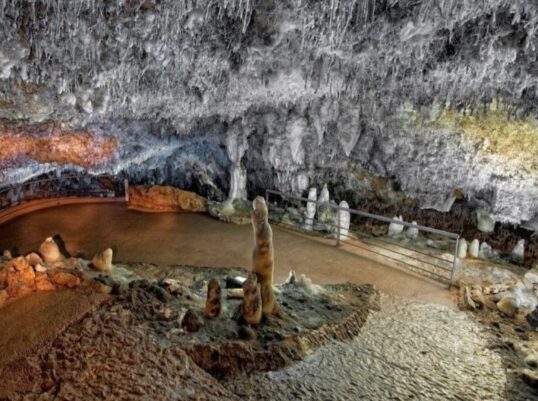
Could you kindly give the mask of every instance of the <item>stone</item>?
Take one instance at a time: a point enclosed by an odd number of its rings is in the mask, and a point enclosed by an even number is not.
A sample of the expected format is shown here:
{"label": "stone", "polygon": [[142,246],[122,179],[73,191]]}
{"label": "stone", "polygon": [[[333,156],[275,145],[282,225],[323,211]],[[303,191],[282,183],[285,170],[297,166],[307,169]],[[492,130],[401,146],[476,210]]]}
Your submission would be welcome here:
{"label": "stone", "polygon": [[525,245],[525,241],[524,239],[520,239],[517,243],[517,244],[514,248],[511,253],[511,258],[515,261],[520,263],[524,261]]}
{"label": "stone", "polygon": [[339,221],[339,238],[345,240],[348,238],[351,216],[349,210],[349,204],[345,201],[341,201],[339,205],[338,215]]}
{"label": "stone", "polygon": [[217,279],[213,278],[208,282],[207,296],[204,314],[205,317],[210,318],[214,318],[219,316],[221,309],[221,288],[219,283]]}
{"label": "stone", "polygon": [[169,278],[167,278],[162,281],[162,285],[171,295],[180,296],[186,296],[190,295],[190,290],[183,284],[178,280],[173,279]]}
{"label": "stone", "polygon": [[7,286],[6,290],[11,298],[19,297],[35,291],[35,272],[28,262],[23,256],[9,260],[4,266],[6,273],[5,283]]}
{"label": "stone", "polygon": [[480,245],[479,253],[479,257],[482,259],[491,259],[494,255],[493,251],[491,246],[484,241]]}
{"label": "stone", "polygon": [[472,300],[470,288],[466,286],[464,289],[463,297],[463,301],[465,308],[469,310],[473,310],[477,309],[477,306],[473,300]]}
{"label": "stone", "polygon": [[181,325],[184,330],[188,332],[195,332],[200,330],[204,323],[202,318],[196,310],[192,309],[188,309],[181,321]]}
{"label": "stone", "polygon": [[479,240],[474,238],[470,245],[469,250],[469,256],[473,257],[474,258],[478,258],[479,256],[479,245],[480,247]]}
{"label": "stone", "polygon": [[407,238],[411,239],[415,239],[417,238],[419,234],[419,230],[416,226],[418,225],[416,221],[413,221],[411,227],[408,227],[405,234]]}
{"label": "stone", "polygon": [[398,235],[402,233],[404,227],[403,225],[396,222],[397,221],[403,222],[403,220],[402,216],[396,216],[392,218],[394,221],[389,224],[388,233],[389,236],[393,237]]}
{"label": "stone", "polygon": [[313,222],[317,207],[317,189],[314,187],[309,189],[308,197],[309,201],[308,201],[306,206],[305,223],[305,230],[311,231],[313,227]]}
{"label": "stone", "polygon": [[263,314],[268,315],[277,315],[279,310],[278,305],[273,293],[274,257],[272,228],[268,222],[268,211],[267,206],[263,197],[257,196],[253,202],[252,224],[254,232],[255,246],[253,253],[253,266],[252,271],[256,274],[258,283],[260,287]]}
{"label": "stone", "polygon": [[244,297],[243,289],[241,288],[232,288],[227,290],[227,297],[230,299],[243,299]]}
{"label": "stone", "polygon": [[532,312],[526,315],[526,319],[531,326],[535,329],[538,330],[538,307],[536,307]]}
{"label": "stone", "polygon": [[503,298],[496,304],[498,309],[505,315],[509,317],[514,317],[517,313],[519,308],[519,304],[517,299],[516,298],[511,296],[508,296]]}
{"label": "stone", "polygon": [[37,253],[33,252],[25,256],[26,259],[31,266],[42,265],[44,264],[44,262],[40,256]]}
{"label": "stone", "polygon": [[477,228],[482,232],[486,233],[490,233],[494,231],[495,226],[495,222],[485,210],[481,209],[480,209],[476,211],[477,224]]}
{"label": "stone", "polygon": [[57,285],[64,286],[70,288],[75,288],[80,286],[81,282],[80,278],[73,274],[64,271],[58,270],[54,270],[56,271],[49,272],[49,276],[52,282]]}
{"label": "stone", "polygon": [[193,192],[183,190],[169,186],[156,186],[133,186],[129,187],[129,207],[145,210],[163,211],[207,212],[207,200]]}
{"label": "stone", "polygon": [[458,258],[459,258],[463,259],[467,257],[467,252],[468,248],[467,241],[463,238],[461,238],[458,243],[458,247],[457,252]]}
{"label": "stone", "polygon": [[325,183],[323,186],[318,199],[318,204],[322,204],[329,203],[330,199],[330,195],[327,184]]}
{"label": "stone", "polygon": [[62,262],[64,259],[57,244],[52,237],[48,237],[39,247],[39,252],[42,257],[44,262],[48,264],[53,264],[58,262]]}
{"label": "stone", "polygon": [[4,259],[8,260],[12,259],[12,255],[10,251],[8,250],[4,250],[2,255]]}
{"label": "stone", "polygon": [[36,272],[35,279],[35,285],[36,291],[51,291],[56,289],[55,285],[51,282],[48,274],[44,272]]}
{"label": "stone", "polygon": [[257,277],[255,274],[251,274],[243,284],[243,292],[244,298],[241,307],[241,314],[242,318],[245,323],[255,325],[260,323],[262,316],[262,300],[260,290],[260,286],[257,281]]}
{"label": "stone", "polygon": [[92,260],[92,264],[94,269],[102,272],[110,272],[112,269],[113,250],[110,248],[108,248],[102,252],[95,255]]}
{"label": "stone", "polygon": [[484,306],[485,303],[484,300],[482,289],[482,287],[478,285],[472,285],[470,291],[470,296],[473,301],[476,305],[476,306],[480,308]]}
{"label": "stone", "polygon": [[247,326],[241,326],[238,331],[238,335],[240,339],[247,340],[254,340],[257,336],[255,331],[251,328]]}

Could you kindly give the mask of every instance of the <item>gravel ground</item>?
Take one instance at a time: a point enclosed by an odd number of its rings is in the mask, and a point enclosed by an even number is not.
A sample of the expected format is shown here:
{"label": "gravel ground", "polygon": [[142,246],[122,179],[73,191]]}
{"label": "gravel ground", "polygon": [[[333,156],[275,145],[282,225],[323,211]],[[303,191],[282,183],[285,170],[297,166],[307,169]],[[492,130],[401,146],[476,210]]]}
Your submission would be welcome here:
{"label": "gravel ground", "polygon": [[319,349],[297,364],[277,372],[260,373],[246,377],[229,379],[225,386],[245,400],[272,400],[276,401],[309,400],[505,400],[506,375],[500,356],[488,348],[487,336],[480,325],[472,320],[467,314],[440,306],[423,304],[384,295],[381,299],[381,310],[371,313],[359,336],[349,343],[335,342]]}

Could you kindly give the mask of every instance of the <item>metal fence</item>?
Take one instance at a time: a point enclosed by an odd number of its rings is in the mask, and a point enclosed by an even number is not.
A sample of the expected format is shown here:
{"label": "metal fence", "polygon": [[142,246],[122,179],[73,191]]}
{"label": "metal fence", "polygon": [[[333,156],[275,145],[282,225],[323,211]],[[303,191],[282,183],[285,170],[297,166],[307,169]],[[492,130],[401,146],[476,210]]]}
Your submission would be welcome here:
{"label": "metal fence", "polygon": [[[460,235],[449,232],[348,208],[344,208],[332,203],[321,202],[273,190],[266,190],[266,200],[270,213],[270,217],[272,222],[316,235],[322,235],[335,240],[337,246],[344,244],[364,250],[381,256],[400,266],[442,282],[452,285],[457,262],[457,253]],[[388,227],[390,223],[412,229],[417,235],[410,239],[406,232],[392,236],[387,235]],[[315,219],[306,225],[305,206],[315,204],[316,210]],[[349,228],[342,226],[341,218],[342,212],[348,212],[352,218]],[[324,210],[330,217],[321,222],[319,216],[320,209]],[[277,197],[280,202],[271,203]]]}
{"label": "metal fence", "polygon": [[32,180],[23,183],[0,187],[0,210],[2,210],[28,202],[36,200],[60,198],[65,197],[121,197],[125,195],[124,182],[113,176],[105,175],[92,176],[86,175],[65,175],[57,177],[50,177]]}

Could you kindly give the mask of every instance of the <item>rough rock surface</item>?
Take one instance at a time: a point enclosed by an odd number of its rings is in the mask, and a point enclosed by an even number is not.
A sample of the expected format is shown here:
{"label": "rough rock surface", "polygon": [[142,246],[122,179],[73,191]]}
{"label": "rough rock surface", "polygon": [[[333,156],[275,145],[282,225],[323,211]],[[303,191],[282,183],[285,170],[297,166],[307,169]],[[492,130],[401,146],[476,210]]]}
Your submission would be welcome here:
{"label": "rough rock surface", "polygon": [[[228,193],[242,194],[244,184],[251,195],[266,186],[301,193],[313,183],[333,182],[339,195],[364,183],[355,171],[360,168],[389,179],[394,185],[420,200],[422,206],[446,211],[461,194],[473,207],[485,210],[495,220],[537,227],[536,201],[538,197],[536,112],[537,80],[534,70],[538,5],[526,0],[457,3],[451,0],[373,0],[358,2],[201,0],[193,3],[170,1],[122,2],[116,7],[101,1],[76,0],[68,2],[2,2],[0,6],[0,117],[17,127],[7,129],[6,141],[24,141],[30,137],[26,124],[53,121],[52,128],[31,135],[52,146],[50,152],[11,154],[1,172],[3,182],[23,181],[42,172],[74,166],[94,171],[125,172],[133,183],[171,184],[224,200]],[[83,160],[64,158],[54,140],[65,131],[89,136],[85,144],[90,151],[81,153]],[[96,157],[98,165],[88,164],[108,140],[111,157]]]}
{"label": "rough rock surface", "polygon": [[156,211],[175,211],[198,212],[206,212],[206,199],[192,192],[183,190],[169,186],[137,186],[129,188],[129,206],[138,209]]}

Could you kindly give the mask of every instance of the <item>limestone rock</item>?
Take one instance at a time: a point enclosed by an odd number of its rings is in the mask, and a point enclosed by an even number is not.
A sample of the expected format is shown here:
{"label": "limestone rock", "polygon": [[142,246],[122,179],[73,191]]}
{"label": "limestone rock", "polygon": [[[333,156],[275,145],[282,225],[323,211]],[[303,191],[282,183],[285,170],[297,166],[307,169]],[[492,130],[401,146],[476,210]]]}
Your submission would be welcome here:
{"label": "limestone rock", "polygon": [[458,243],[458,247],[457,252],[458,258],[460,258],[462,259],[467,257],[467,253],[468,247],[467,241],[463,238],[461,238]]}
{"label": "limestone rock", "polygon": [[[391,222],[389,225],[388,234],[390,236],[396,236],[402,233],[404,226],[395,222]],[[396,216],[392,218],[394,220],[403,222],[403,220],[402,216]]]}
{"label": "limestone rock", "polygon": [[4,268],[6,272],[5,284],[8,285],[6,289],[10,297],[19,297],[35,291],[35,273],[33,269],[24,257],[17,257],[19,258],[12,259],[5,264]]}
{"label": "limestone rock", "polygon": [[55,285],[52,283],[47,273],[41,272],[36,272],[35,277],[35,285],[36,291],[51,291],[56,289]]}
{"label": "limestone rock", "polygon": [[45,263],[49,264],[53,264],[58,262],[62,262],[64,258],[60,251],[58,246],[52,237],[48,237],[39,247],[39,251]]}
{"label": "limestone rock", "polygon": [[92,264],[95,270],[103,272],[111,272],[113,265],[112,267],[113,252],[111,248],[108,248],[102,252],[95,255],[92,260]]}
{"label": "limestone rock", "polygon": [[514,317],[517,313],[519,308],[519,304],[517,299],[514,297],[508,296],[503,298],[496,304],[498,309],[504,314],[509,317]]}
{"label": "limestone rock", "polygon": [[26,259],[31,266],[43,265],[44,263],[42,259],[37,253],[33,252],[25,256]]}
{"label": "limestone rock", "polygon": [[482,210],[478,210],[476,213],[477,221],[477,229],[485,233],[489,233],[494,231],[495,223],[495,222],[486,211]]}
{"label": "limestone rock", "polygon": [[479,256],[479,248],[480,246],[479,241],[478,239],[474,239],[471,243],[469,249],[469,255],[474,258],[478,258]]}
{"label": "limestone rock", "polygon": [[480,244],[479,257],[482,259],[489,259],[493,257],[494,255],[493,251],[490,245],[485,242],[485,241]]}
{"label": "limestone rock", "polygon": [[204,314],[207,318],[214,318],[220,315],[221,307],[221,288],[219,283],[217,279],[213,278],[209,281],[208,286],[206,304]]}
{"label": "limestone rock", "polygon": [[181,325],[184,330],[188,332],[195,332],[199,330],[203,325],[203,320],[201,316],[200,316],[198,312],[192,309],[188,309],[183,318],[181,322]]}
{"label": "limestone rock", "polygon": [[131,207],[156,211],[175,211],[204,212],[207,210],[207,200],[193,192],[183,190],[169,186],[133,186],[129,187],[129,206]]}
{"label": "limestone rock", "polygon": [[414,221],[412,222],[412,226],[407,229],[405,234],[407,238],[414,239],[415,239],[418,237],[419,233],[419,231],[417,227],[417,223],[418,222]]}
{"label": "limestone rock", "polygon": [[346,201],[341,201],[339,205],[340,209],[338,210],[339,218],[339,237],[343,240],[347,239],[349,231],[350,223],[351,215],[350,217],[349,206]]}
{"label": "limestone rock", "polygon": [[309,201],[306,206],[305,225],[305,229],[311,231],[313,227],[313,222],[317,207],[316,200],[317,202],[317,189],[314,187],[309,189],[308,197]]}
{"label": "limestone rock", "polygon": [[63,271],[59,270],[55,270],[50,273],[50,278],[53,283],[58,285],[63,286],[70,288],[75,288],[79,286],[81,282],[80,278],[70,273]]}
{"label": "limestone rock", "polygon": [[262,317],[262,300],[260,290],[260,286],[257,281],[257,277],[255,274],[251,274],[243,284],[243,292],[244,298],[241,307],[241,315],[246,324],[259,324]]}
{"label": "limestone rock", "polygon": [[519,262],[523,262],[524,260],[525,246],[525,241],[524,239],[520,239],[517,243],[517,244],[514,248],[511,253],[511,256],[513,260]]}

